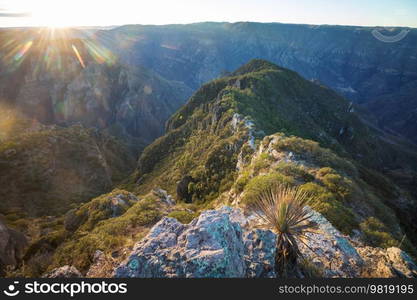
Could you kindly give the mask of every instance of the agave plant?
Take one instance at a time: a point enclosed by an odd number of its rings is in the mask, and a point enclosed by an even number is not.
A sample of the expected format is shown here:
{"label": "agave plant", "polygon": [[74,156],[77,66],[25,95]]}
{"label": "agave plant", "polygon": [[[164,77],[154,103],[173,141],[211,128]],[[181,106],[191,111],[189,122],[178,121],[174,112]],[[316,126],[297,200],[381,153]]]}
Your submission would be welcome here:
{"label": "agave plant", "polygon": [[286,275],[296,264],[298,258],[302,256],[298,246],[300,242],[304,243],[307,238],[306,232],[311,232],[316,225],[311,219],[311,215],[306,208],[307,205],[311,205],[312,199],[312,195],[305,191],[297,187],[293,187],[286,185],[273,185],[258,194],[252,206],[253,211],[271,227],[277,233],[276,254],[276,269],[279,274]]}

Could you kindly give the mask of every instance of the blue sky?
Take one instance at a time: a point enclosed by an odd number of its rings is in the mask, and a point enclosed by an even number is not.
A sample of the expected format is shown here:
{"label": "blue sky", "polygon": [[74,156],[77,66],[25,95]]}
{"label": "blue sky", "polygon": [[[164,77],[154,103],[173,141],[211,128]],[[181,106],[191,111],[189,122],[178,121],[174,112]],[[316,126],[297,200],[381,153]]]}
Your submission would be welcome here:
{"label": "blue sky", "polygon": [[0,27],[19,26],[70,26],[74,25],[95,26],[130,24],[159,24],[188,23],[206,21],[227,21],[231,22],[246,21],[295,23],[314,24],[329,24],[375,26],[400,26],[417,27],[417,0],[348,0],[344,1],[328,0],[259,0],[255,1],[243,0],[201,0],[153,0],[149,1],[127,0],[0,0]]}

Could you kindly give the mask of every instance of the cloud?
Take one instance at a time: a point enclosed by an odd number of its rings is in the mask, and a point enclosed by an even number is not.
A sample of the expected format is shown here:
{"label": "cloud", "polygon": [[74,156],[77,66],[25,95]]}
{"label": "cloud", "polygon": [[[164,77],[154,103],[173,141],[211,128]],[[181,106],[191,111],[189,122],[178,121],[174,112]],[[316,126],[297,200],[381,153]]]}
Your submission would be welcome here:
{"label": "cloud", "polygon": [[10,10],[0,7],[0,18],[19,18],[30,17],[33,15],[29,12],[11,12]]}
{"label": "cloud", "polygon": [[17,18],[30,17],[31,15],[31,13],[27,12],[17,13],[5,12],[1,12],[1,11],[5,11],[0,9],[0,14],[0,18]]}

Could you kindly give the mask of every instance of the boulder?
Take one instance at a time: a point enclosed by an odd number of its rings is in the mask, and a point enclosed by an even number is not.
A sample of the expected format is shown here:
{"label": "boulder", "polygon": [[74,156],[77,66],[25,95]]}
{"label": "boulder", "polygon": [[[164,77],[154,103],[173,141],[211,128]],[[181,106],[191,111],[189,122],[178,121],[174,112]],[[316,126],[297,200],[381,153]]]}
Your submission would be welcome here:
{"label": "boulder", "polygon": [[110,203],[111,217],[117,217],[123,214],[132,204],[133,203],[138,202],[139,200],[134,194],[127,192],[129,193],[119,193],[109,198]]}
{"label": "boulder", "polygon": [[276,277],[275,268],[276,241],[277,237],[272,231],[256,229],[244,233],[245,260],[246,268],[246,277],[253,278],[272,278]]}
{"label": "boulder", "polygon": [[177,195],[178,199],[183,200],[185,200],[186,203],[191,203],[192,201],[192,195],[189,193],[188,188],[189,184],[193,182],[195,180],[190,176],[185,176],[178,182],[177,187]]}
{"label": "boulder", "polygon": [[15,266],[19,264],[24,254],[24,250],[25,250],[28,244],[26,237],[21,233],[11,229],[6,226],[0,218],[0,276],[4,276],[4,268],[7,266]]}
{"label": "boulder", "polygon": [[175,201],[171,195],[169,195],[167,191],[160,188],[156,188],[152,190],[153,194],[161,200],[161,201],[169,206],[171,206],[175,205]]}
{"label": "boulder", "polygon": [[128,277],[151,278],[172,277],[187,278],[228,278],[251,277],[276,277],[273,268],[275,257],[275,251],[273,246],[275,242],[275,235],[270,231],[258,229],[254,231],[246,230],[244,226],[245,218],[240,210],[226,207],[221,209],[205,211],[196,219],[189,224],[185,225],[172,218],[165,218],[155,225],[144,239],[136,244],[129,258],[115,270],[115,277],[123,278]]}
{"label": "boulder", "polygon": [[43,278],[80,278],[84,277],[82,275],[75,267],[67,265],[53,270],[44,275]]}

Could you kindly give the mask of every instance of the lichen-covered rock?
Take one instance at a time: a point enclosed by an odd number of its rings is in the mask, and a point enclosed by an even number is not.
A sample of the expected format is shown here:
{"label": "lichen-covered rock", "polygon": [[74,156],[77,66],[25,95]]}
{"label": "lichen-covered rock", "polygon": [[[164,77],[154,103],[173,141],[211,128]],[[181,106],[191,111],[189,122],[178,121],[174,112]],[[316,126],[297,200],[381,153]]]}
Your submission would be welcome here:
{"label": "lichen-covered rock", "polygon": [[57,268],[48,273],[43,276],[45,278],[79,278],[83,277],[82,275],[74,266],[67,266],[69,265],[58,268]]}
{"label": "lichen-covered rock", "polygon": [[147,236],[136,245],[129,259],[118,267],[115,272],[115,277],[134,277],[147,278],[164,277],[207,278],[261,277],[273,277],[272,265],[275,257],[270,248],[274,241],[272,232],[260,230],[245,232],[241,223],[244,219],[240,210],[225,207],[218,210],[211,210],[203,212],[198,219],[194,219],[189,225],[184,225],[171,218],[165,218],[155,225]]}
{"label": "lichen-covered rock", "polygon": [[318,224],[318,228],[315,232],[307,233],[308,238],[305,244],[301,243],[300,246],[302,252],[314,265],[322,270],[324,277],[340,277],[344,278],[355,277],[382,278],[390,278],[397,277],[410,278],[417,277],[417,267],[410,257],[405,252],[398,248],[390,248],[386,249],[369,247],[362,244],[361,242],[352,240],[350,237],[342,235],[338,230],[334,228],[330,222],[319,213],[307,207],[311,212],[312,220]]}
{"label": "lichen-covered rock", "polygon": [[245,248],[246,277],[255,278],[272,278],[276,277],[275,268],[276,241],[277,237],[272,231],[266,230],[255,229],[244,234]]}
{"label": "lichen-covered rock", "polygon": [[317,230],[306,233],[307,238],[305,243],[299,243],[300,249],[304,256],[323,272],[323,277],[340,277],[344,278],[359,277],[362,267],[364,263],[362,258],[358,253],[354,246],[349,242],[348,237],[343,235],[324,217],[319,213],[307,207],[311,215],[311,220],[317,224]]}

